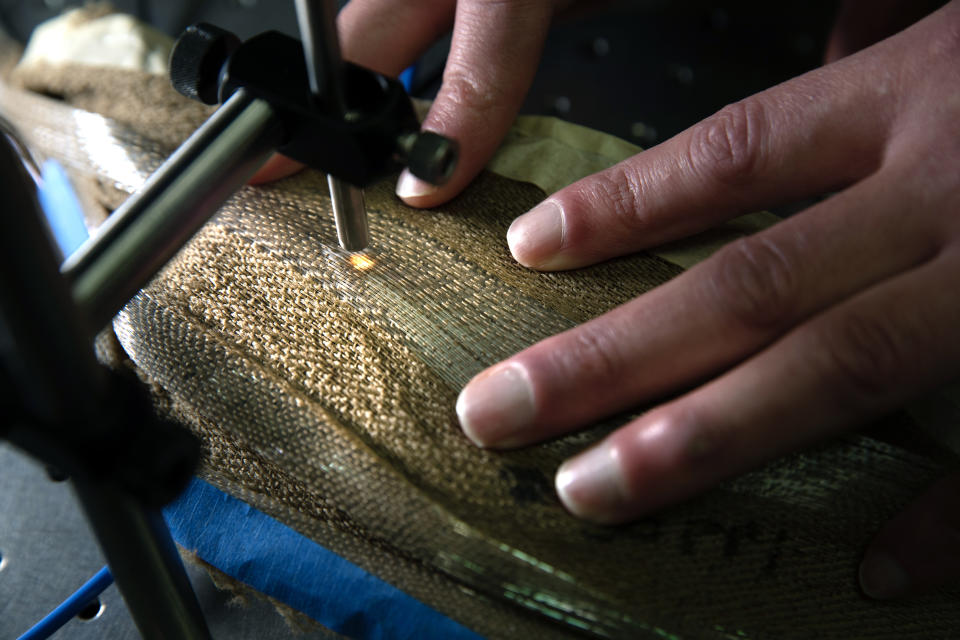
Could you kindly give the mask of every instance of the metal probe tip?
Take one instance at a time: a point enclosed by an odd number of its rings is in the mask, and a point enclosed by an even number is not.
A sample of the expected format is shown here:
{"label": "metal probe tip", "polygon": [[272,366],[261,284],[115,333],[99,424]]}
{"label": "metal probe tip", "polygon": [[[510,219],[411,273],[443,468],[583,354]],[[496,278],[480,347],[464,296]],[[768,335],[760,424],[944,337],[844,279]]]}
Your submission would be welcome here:
{"label": "metal probe tip", "polygon": [[[296,0],[295,5],[300,33],[303,46],[311,92],[315,97],[331,101],[345,118],[347,110],[342,84],[342,62],[336,26],[337,3],[333,0]],[[338,239],[341,247],[348,251],[358,251],[367,247],[369,238],[365,204],[362,190],[331,175],[327,176]]]}
{"label": "metal probe tip", "polygon": [[369,243],[369,235],[363,190],[328,174],[328,182],[338,239],[340,246],[347,251],[359,251],[366,248]]}

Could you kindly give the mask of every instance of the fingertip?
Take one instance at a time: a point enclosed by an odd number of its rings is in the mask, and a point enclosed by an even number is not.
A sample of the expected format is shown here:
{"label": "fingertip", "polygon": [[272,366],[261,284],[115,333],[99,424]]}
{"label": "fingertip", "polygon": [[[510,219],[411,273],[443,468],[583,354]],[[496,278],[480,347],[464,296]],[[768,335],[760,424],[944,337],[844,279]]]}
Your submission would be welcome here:
{"label": "fingertip", "polygon": [[439,187],[426,182],[418,178],[411,173],[409,169],[404,169],[401,173],[397,182],[396,189],[396,195],[407,204],[411,206],[420,208],[434,206],[444,200],[438,200]]}
{"label": "fingertip", "polygon": [[274,154],[247,182],[252,185],[258,185],[279,180],[294,174],[303,169],[304,165],[298,162],[280,154]]}
{"label": "fingertip", "polygon": [[546,200],[513,221],[507,232],[507,242],[513,258],[525,267],[548,271],[569,269],[579,266],[562,252],[564,241],[564,216],[561,207],[552,200]]}
{"label": "fingertip", "polygon": [[626,497],[624,476],[617,449],[608,442],[602,442],[585,452],[563,463],[555,476],[555,489],[560,500],[566,509],[576,517],[601,524],[614,524],[622,522],[632,514]]}
{"label": "fingertip", "polygon": [[528,443],[535,437],[530,430],[536,416],[536,405],[533,390],[527,370],[519,363],[506,363],[491,368],[477,375],[463,388],[456,402],[456,411],[462,430],[473,443],[480,447],[504,449]]}

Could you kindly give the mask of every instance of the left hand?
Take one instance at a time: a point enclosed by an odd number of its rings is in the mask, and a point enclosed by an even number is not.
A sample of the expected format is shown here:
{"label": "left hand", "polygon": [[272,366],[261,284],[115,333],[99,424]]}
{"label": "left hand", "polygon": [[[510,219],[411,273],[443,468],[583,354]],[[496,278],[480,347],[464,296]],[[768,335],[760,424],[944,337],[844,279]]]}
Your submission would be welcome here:
{"label": "left hand", "polygon": [[[466,434],[481,447],[514,447],[549,438],[686,387],[690,391],[646,413],[559,469],[556,490],[575,515],[604,523],[623,522],[695,494],[731,476],[892,409],[924,391],[957,378],[960,365],[960,0],[956,0],[911,28],[872,47],[731,106],[663,144],[556,193],[512,224],[507,237],[513,256],[523,265],[544,270],[572,269],[687,236],[736,215],[793,198],[829,192],[835,195],[763,232],[732,244],[676,279],[592,321],[533,346],[478,375],[463,390],[456,406]],[[894,521],[872,546],[861,571],[865,591],[879,597],[898,595],[960,576],[960,482],[955,477],[916,504],[929,527],[910,528]]]}

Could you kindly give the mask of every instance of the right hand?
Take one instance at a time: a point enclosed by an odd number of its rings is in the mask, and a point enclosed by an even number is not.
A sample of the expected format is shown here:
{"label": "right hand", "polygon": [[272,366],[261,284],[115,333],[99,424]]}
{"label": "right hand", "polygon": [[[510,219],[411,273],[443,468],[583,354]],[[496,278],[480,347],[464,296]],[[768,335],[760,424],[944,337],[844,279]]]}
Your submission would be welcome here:
{"label": "right hand", "polygon": [[[412,64],[453,24],[453,38],[440,89],[422,127],[457,140],[460,146],[459,162],[453,175],[445,185],[436,187],[419,180],[405,170],[398,181],[396,194],[408,204],[417,207],[437,206],[456,196],[472,181],[492,157],[514,120],[532,81],[555,8],[569,3],[562,0],[391,0],[351,0],[338,15],[338,30],[344,59],[394,78]],[[282,156],[275,156],[252,178],[251,183],[265,182],[289,175],[300,168],[299,164]]]}

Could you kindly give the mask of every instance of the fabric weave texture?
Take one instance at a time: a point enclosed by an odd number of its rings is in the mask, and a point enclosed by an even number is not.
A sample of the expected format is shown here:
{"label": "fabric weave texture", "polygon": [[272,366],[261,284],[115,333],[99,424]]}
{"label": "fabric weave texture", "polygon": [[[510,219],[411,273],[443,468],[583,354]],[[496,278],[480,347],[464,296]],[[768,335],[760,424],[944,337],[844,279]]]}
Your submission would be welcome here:
{"label": "fabric weave texture", "polygon": [[[862,549],[882,523],[955,460],[918,446],[912,418],[903,412],[885,419],[886,431],[900,434],[898,443],[858,434],[785,458],[688,502],[624,527],[600,527],[567,515],[554,494],[551,480],[559,464],[628,418],[619,416],[579,433],[517,451],[491,452],[475,448],[460,431],[453,408],[458,391],[476,372],[543,338],[584,321],[671,279],[682,269],[652,254],[641,254],[569,273],[536,273],[512,261],[503,238],[510,222],[545,196],[537,187],[486,172],[459,199],[432,211],[411,210],[394,197],[389,179],[367,191],[372,244],[360,269],[336,244],[324,176],[308,170],[276,184],[241,190],[117,317],[113,326],[126,354],[153,389],[158,407],[202,435],[206,453],[202,476],[487,637],[881,638],[946,637],[960,633],[960,590],[949,589],[897,604],[873,602],[858,591],[856,573]],[[16,90],[0,89],[0,106],[42,153],[59,157],[75,174],[96,182],[107,210],[160,163],[167,148],[149,131]],[[184,122],[179,109],[165,106],[170,122]]]}

